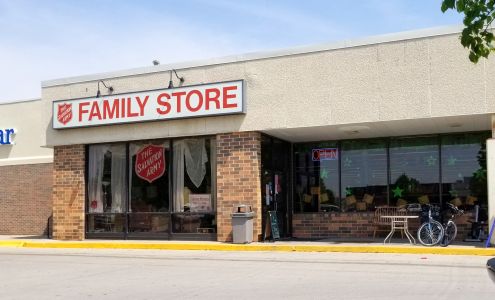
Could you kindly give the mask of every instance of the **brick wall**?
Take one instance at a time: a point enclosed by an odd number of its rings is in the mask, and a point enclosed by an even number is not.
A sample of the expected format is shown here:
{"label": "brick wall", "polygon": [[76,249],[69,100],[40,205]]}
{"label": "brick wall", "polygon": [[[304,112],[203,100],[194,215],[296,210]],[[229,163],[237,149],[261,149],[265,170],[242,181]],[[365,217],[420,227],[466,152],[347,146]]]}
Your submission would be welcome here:
{"label": "brick wall", "polygon": [[258,240],[261,233],[261,189],[260,185],[261,159],[261,137],[259,132],[239,132],[235,133],[221,134],[216,136],[217,146],[217,241],[232,241],[231,213],[236,205],[243,204],[251,205],[253,210],[256,214],[254,221],[254,231],[253,236],[255,241]]}
{"label": "brick wall", "polygon": [[43,164],[37,164],[4,166],[0,166],[0,234],[15,235],[40,235],[47,234],[47,227],[48,219],[52,211],[52,174],[53,166],[50,162]]}
{"label": "brick wall", "polygon": [[[315,213],[293,214],[293,237],[304,239],[320,239],[327,238],[348,239],[352,240],[357,239],[372,239],[374,230],[373,221],[373,212],[351,212],[347,213]],[[473,220],[473,216],[470,212],[456,218],[455,221],[458,228],[458,232],[456,240],[462,240],[466,238],[471,228],[471,224],[467,221]],[[412,220],[409,225],[410,232],[416,237],[416,229],[419,228],[419,220]],[[381,227],[382,230],[377,232],[377,237],[384,238],[388,233],[389,227]],[[396,233],[393,237],[400,237],[400,233]]]}
{"label": "brick wall", "polygon": [[85,232],[84,221],[84,210],[85,188],[84,174],[85,166],[85,156],[84,145],[73,145],[69,146],[58,146],[54,148],[53,192],[53,238],[60,240],[80,240],[84,239]]}

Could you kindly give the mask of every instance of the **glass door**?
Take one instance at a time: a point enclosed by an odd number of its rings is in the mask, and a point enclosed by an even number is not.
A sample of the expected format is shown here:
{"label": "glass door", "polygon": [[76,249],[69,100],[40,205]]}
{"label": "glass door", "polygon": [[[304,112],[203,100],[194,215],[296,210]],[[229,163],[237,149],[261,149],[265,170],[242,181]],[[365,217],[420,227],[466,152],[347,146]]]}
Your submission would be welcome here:
{"label": "glass door", "polygon": [[281,140],[267,136],[262,136],[262,174],[261,178],[262,192],[262,226],[264,234],[267,224],[268,212],[272,211],[276,213],[281,238],[290,236],[290,227],[289,200],[288,196],[289,184],[288,180],[289,176],[289,164],[290,144]]}

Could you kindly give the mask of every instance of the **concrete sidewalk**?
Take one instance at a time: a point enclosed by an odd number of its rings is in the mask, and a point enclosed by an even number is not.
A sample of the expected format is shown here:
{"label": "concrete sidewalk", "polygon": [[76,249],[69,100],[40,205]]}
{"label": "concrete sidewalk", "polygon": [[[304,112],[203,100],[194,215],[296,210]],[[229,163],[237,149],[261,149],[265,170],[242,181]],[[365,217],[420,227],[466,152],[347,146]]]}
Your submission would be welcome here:
{"label": "concrete sidewalk", "polygon": [[249,244],[235,244],[218,242],[202,241],[162,241],[140,240],[99,240],[69,241],[62,241],[30,236],[0,236],[0,247],[46,248],[69,248],[114,249],[164,250],[199,250],[222,251],[271,251],[294,252],[340,252],[363,253],[387,253],[420,254],[463,255],[495,256],[495,248],[484,248],[484,243],[468,244],[463,243],[451,245],[447,247],[425,247],[421,245],[411,245],[401,240],[397,240],[392,243],[385,245],[379,240],[364,242],[354,242],[333,240],[305,241],[293,241],[257,242]]}

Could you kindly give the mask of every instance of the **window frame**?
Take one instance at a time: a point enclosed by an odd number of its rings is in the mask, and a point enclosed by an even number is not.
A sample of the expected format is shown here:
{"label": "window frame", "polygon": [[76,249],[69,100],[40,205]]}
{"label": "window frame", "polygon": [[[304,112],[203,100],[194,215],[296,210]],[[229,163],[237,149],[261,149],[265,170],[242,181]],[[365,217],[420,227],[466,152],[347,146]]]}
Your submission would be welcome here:
{"label": "window frame", "polygon": [[292,187],[290,200],[292,200],[292,214],[329,214],[364,213],[370,213],[370,211],[356,212],[344,212],[340,211],[336,212],[326,212],[322,211],[316,212],[303,212],[295,211],[295,208],[298,203],[295,202],[297,198],[295,189],[296,187],[297,177],[295,154],[298,145],[305,145],[323,143],[336,143],[338,148],[339,155],[338,159],[339,173],[338,175],[339,195],[342,195],[341,187],[342,183],[342,170],[341,166],[342,162],[342,143],[349,141],[356,141],[379,140],[385,141],[386,146],[387,166],[387,205],[390,205],[391,201],[391,163],[390,159],[391,155],[390,151],[391,147],[391,143],[394,139],[415,138],[436,138],[437,142],[436,142],[438,157],[438,195],[439,203],[442,207],[444,205],[442,188],[444,183],[442,176],[442,140],[445,136],[468,135],[478,135],[481,141],[483,140],[483,136],[486,136],[485,142],[491,136],[490,131],[471,131],[467,132],[459,132],[435,134],[407,135],[405,136],[381,137],[354,139],[330,140],[325,140],[304,142],[292,143],[291,160],[292,160],[291,169],[292,174],[291,177],[294,183]]}
{"label": "window frame", "polygon": [[[196,136],[176,138],[163,138],[115,142],[88,144],[85,145],[85,184],[84,189],[85,193],[84,208],[84,230],[86,238],[97,238],[140,239],[165,239],[188,240],[216,240],[218,230],[216,227],[213,233],[181,233],[173,232],[172,223],[173,214],[179,212],[174,212],[172,208],[173,204],[173,190],[172,188],[174,180],[172,173],[173,167],[173,149],[175,141],[191,138],[200,138],[208,140],[216,140],[216,135],[208,135],[206,136]],[[169,192],[168,190],[169,204],[169,210],[166,212],[129,212],[130,207],[129,199],[131,191],[130,184],[130,170],[132,162],[129,156],[130,143],[150,142],[152,141],[169,141],[170,160],[167,161],[166,172],[170,172],[168,178]],[[89,168],[89,148],[94,145],[114,145],[117,144],[124,144],[126,151],[126,161],[125,184],[126,193],[125,194],[125,211],[121,213],[112,213],[108,212],[98,213],[89,213],[89,206],[88,180]],[[129,231],[131,214],[141,214],[154,215],[159,214],[168,217],[168,229],[166,233],[160,233],[146,232],[134,233]],[[117,214],[123,215],[124,219],[123,232],[89,232],[89,216],[100,215],[108,216]],[[216,215],[217,199],[216,194],[213,199],[213,211],[203,214],[213,214],[215,221],[215,225],[217,224]],[[211,161],[211,155],[218,155],[210,151],[210,157],[207,158]],[[182,215],[190,213],[187,212],[181,212]]]}

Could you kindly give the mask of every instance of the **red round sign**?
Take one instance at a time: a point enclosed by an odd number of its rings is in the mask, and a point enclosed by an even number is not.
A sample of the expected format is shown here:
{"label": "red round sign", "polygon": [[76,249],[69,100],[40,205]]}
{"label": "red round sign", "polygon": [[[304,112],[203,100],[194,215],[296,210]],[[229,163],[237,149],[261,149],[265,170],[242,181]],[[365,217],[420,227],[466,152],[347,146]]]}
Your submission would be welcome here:
{"label": "red round sign", "polygon": [[155,145],[146,145],[139,150],[136,155],[135,167],[135,171],[138,177],[147,181],[150,183],[161,177],[165,172],[165,164],[164,147]]}

